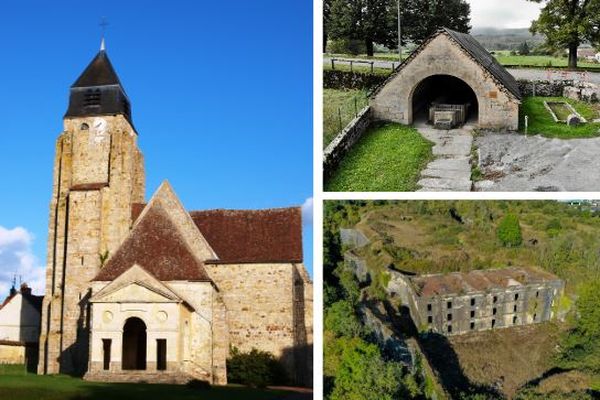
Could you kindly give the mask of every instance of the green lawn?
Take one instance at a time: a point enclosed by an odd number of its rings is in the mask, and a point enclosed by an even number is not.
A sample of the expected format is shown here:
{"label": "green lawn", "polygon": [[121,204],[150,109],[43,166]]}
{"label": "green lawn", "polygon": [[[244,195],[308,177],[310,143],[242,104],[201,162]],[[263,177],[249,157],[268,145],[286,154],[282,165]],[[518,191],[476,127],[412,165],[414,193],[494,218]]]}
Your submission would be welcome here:
{"label": "green lawn", "polygon": [[80,379],[62,375],[48,376],[41,376],[26,373],[23,366],[14,366],[0,365],[0,399],[15,400],[139,400],[159,399],[168,400],[174,399],[191,400],[260,400],[281,399],[285,392],[268,390],[261,390],[232,385],[224,386],[216,386],[207,390],[193,389],[180,385],[148,384],[117,384],[88,382]]}
{"label": "green lawn", "polygon": [[[497,50],[495,55],[497,60],[503,65],[508,65],[550,67],[566,67],[568,64],[568,59],[565,57],[541,56],[532,56],[510,55],[509,52],[499,52]],[[577,62],[578,67],[595,68],[600,69],[600,64],[581,61]]]}
{"label": "green lawn", "polygon": [[327,191],[411,191],[416,190],[420,172],[432,158],[432,143],[423,138],[414,128],[392,123],[388,123],[372,128],[356,143],[342,160],[336,171],[324,186]]}
{"label": "green lawn", "polygon": [[[528,97],[523,99],[520,115],[520,123],[521,131],[524,131],[524,117],[526,114],[529,118],[528,134],[540,134],[546,137],[565,138],[579,138],[599,136],[600,124],[591,122],[593,119],[598,118],[598,111],[590,105],[586,103],[560,97]],[[545,101],[565,101],[572,105],[578,113],[584,117],[589,122],[576,127],[572,127],[568,126],[564,123],[559,123],[555,122],[543,103]]]}
{"label": "green lawn", "polygon": [[[323,142],[324,149],[342,129],[355,117],[356,113],[366,106],[368,102],[367,98],[367,94],[365,90],[350,90],[324,89],[323,98],[323,127],[324,131]],[[341,125],[340,122],[340,114],[341,116]]]}

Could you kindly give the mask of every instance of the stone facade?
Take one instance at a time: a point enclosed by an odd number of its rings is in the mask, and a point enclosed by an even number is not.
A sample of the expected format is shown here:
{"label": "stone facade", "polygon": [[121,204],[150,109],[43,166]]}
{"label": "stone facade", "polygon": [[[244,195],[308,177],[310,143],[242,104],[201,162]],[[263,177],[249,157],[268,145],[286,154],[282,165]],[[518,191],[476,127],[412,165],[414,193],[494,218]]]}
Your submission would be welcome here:
{"label": "stone facade", "polygon": [[505,268],[507,269],[474,271],[467,273],[460,273],[413,276],[407,276],[400,273],[393,273],[387,291],[399,297],[403,305],[407,306],[417,328],[446,335],[450,335],[543,322],[557,317],[558,302],[564,291],[564,282],[553,275],[544,271],[531,269]]}
{"label": "stone facade", "polygon": [[102,257],[112,254],[128,233],[131,226],[131,207],[133,203],[142,202],[144,198],[144,177],[143,158],[137,146],[137,135],[130,123],[121,115],[112,116],[64,119],[64,130],[57,140],[54,173],[53,193],[50,205],[49,235],[46,277],[46,294],[43,305],[42,318],[39,373],[83,373],[87,364],[89,325],[89,283],[99,270]]}
{"label": "stone facade", "polygon": [[495,75],[470,53],[460,46],[454,38],[447,31],[443,30],[434,35],[409,57],[399,68],[374,94],[371,99],[371,108],[375,119],[391,121],[406,124],[412,124],[414,119],[413,111],[413,98],[416,91],[428,78],[437,76],[457,78],[471,88],[475,95],[478,105],[478,124],[479,128],[518,130],[518,122],[520,99],[500,82]]}

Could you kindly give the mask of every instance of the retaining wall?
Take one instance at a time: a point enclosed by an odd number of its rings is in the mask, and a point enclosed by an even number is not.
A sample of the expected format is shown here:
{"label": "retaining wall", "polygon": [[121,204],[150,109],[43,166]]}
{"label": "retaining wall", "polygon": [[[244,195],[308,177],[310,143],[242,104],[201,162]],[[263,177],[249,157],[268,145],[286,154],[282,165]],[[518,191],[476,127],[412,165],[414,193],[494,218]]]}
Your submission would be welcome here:
{"label": "retaining wall", "polygon": [[372,121],[372,117],[370,105],[361,110],[358,114],[332,141],[327,147],[324,152],[323,159],[323,166],[324,180],[327,180],[334,172],[342,158],[348,151],[362,136]]}

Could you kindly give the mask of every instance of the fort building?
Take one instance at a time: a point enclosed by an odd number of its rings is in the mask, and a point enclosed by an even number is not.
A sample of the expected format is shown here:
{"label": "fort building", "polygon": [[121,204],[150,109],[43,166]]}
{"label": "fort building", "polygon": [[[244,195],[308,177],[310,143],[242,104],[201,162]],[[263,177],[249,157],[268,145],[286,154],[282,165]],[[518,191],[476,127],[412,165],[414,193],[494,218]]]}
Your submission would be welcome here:
{"label": "fort building", "polygon": [[533,268],[505,268],[503,269],[477,270],[468,272],[457,272],[445,274],[407,275],[391,270],[392,278],[388,286],[389,293],[400,297],[402,304],[408,307],[411,317],[418,329],[446,335],[452,335],[531,324],[547,321],[557,317],[558,302],[564,291],[564,282],[551,273]]}

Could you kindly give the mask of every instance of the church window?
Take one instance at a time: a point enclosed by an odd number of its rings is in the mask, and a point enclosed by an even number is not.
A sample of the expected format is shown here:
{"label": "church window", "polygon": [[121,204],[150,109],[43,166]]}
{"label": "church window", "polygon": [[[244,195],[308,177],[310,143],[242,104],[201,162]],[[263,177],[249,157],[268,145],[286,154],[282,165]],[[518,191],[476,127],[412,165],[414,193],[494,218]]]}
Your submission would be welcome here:
{"label": "church window", "polygon": [[101,102],[101,96],[100,89],[88,89],[84,95],[84,106],[87,107],[91,107],[100,106]]}
{"label": "church window", "polygon": [[87,130],[89,129],[89,125],[87,123],[83,123],[82,125],[81,123],[80,130]]}
{"label": "church window", "polygon": [[112,340],[110,339],[102,339],[103,347],[103,369],[105,370],[109,370],[110,368],[111,356],[111,348]]}
{"label": "church window", "polygon": [[166,339],[157,339],[157,370],[167,370],[166,354],[167,348],[166,343]]}

